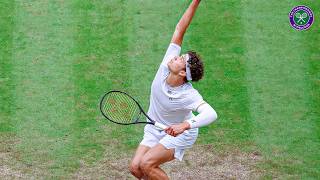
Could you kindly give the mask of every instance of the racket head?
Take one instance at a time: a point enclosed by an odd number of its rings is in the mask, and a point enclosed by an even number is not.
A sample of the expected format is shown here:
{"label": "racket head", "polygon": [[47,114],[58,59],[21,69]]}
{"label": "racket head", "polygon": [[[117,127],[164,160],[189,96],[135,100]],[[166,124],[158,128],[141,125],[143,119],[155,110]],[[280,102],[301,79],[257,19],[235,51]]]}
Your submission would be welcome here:
{"label": "racket head", "polygon": [[132,97],[128,94],[124,92],[115,90],[114,90],[107,92],[103,97],[100,102],[100,110],[103,116],[109,120],[115,123],[123,125],[127,125],[140,123],[153,124],[152,122],[142,121],[139,119],[145,115],[145,114],[142,109],[138,102]]}
{"label": "racket head", "polygon": [[307,13],[304,12],[301,16],[302,18],[306,18],[308,16]]}
{"label": "racket head", "polygon": [[296,18],[300,18],[301,16],[301,15],[298,11],[295,15]]}

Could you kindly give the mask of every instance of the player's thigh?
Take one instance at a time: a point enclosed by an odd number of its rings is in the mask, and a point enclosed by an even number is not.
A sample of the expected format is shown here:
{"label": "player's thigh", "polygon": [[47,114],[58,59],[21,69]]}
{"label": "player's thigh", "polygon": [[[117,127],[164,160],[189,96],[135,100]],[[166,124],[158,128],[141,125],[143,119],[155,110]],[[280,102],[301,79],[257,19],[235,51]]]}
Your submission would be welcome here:
{"label": "player's thigh", "polygon": [[139,168],[139,165],[143,156],[151,149],[150,147],[142,145],[139,145],[135,153],[135,154],[132,159],[130,164],[130,168]]}
{"label": "player's thigh", "polygon": [[166,149],[163,145],[159,143],[148,151],[147,152],[143,157],[141,160],[141,162],[140,166],[155,167],[159,166],[159,165],[172,160],[174,159],[174,154],[175,150],[173,149]]}

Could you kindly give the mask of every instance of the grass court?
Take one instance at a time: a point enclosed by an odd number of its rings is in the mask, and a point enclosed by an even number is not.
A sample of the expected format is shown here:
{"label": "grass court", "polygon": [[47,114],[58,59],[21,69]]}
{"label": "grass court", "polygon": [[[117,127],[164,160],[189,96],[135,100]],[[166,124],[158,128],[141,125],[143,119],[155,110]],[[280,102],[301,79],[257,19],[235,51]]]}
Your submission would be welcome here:
{"label": "grass court", "polygon": [[[0,3],[0,177],[7,179],[21,178],[26,179],[74,179],[78,178],[99,179],[134,179],[127,169],[128,163],[143,135],[143,126],[120,126],[106,121],[100,113],[98,106],[100,98],[104,92],[114,89],[125,91],[137,98],[144,108],[148,108],[151,83],[169,43],[176,24],[190,1],[122,0],[68,0],[16,1],[5,0]],[[320,1],[304,0],[299,2],[291,0],[280,1],[228,0],[203,0],[185,36],[181,51],[196,50],[202,55],[205,65],[205,75],[203,80],[193,85],[216,110],[219,117],[215,123],[201,129],[195,147],[188,151],[182,163],[175,162],[165,165],[168,175],[174,179],[196,178],[201,179],[216,178],[257,179],[316,179],[320,177],[320,25]],[[301,4],[309,6],[314,11],[315,21],[308,31],[297,31],[290,26],[288,15],[293,7]]]}

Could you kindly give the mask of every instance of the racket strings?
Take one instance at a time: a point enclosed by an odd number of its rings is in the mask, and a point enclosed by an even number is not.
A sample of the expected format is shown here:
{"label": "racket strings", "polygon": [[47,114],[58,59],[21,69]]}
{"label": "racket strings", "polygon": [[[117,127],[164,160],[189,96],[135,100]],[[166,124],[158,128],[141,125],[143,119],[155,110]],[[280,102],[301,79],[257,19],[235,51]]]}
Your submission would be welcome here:
{"label": "racket strings", "polygon": [[135,116],[134,112],[137,110],[135,102],[133,102],[131,98],[129,98],[123,94],[122,93],[119,97],[121,98],[121,102],[123,102],[119,105],[121,105],[121,108],[120,108],[124,116],[125,115],[126,115],[128,120],[134,120],[134,116]]}
{"label": "racket strings", "polygon": [[111,119],[117,122],[123,123],[121,122],[125,123],[123,118],[121,116],[122,112],[120,112],[120,110],[116,105],[117,102],[116,102],[115,98],[111,96],[113,94],[110,94],[110,96],[108,96],[107,101],[106,99],[104,111],[107,116]]}
{"label": "racket strings", "polygon": [[121,98],[120,109],[122,113],[123,116],[125,116],[125,119],[128,120],[129,120],[130,123],[134,118],[134,114],[133,111],[135,110],[133,104],[131,103],[127,103],[126,100],[127,100],[124,96],[120,96]]}
{"label": "racket strings", "polygon": [[104,113],[113,121],[126,124],[135,122],[139,117],[140,113],[140,110],[135,101],[125,94],[121,93],[117,93],[115,92],[107,95],[105,98],[103,109]]}
{"label": "racket strings", "polygon": [[119,97],[115,97],[114,93],[110,93],[108,96],[107,100],[105,104],[105,114],[109,117],[114,121],[121,123],[128,123],[125,121],[128,121],[126,117],[125,119],[123,116],[124,112],[121,109],[119,105],[121,102]]}

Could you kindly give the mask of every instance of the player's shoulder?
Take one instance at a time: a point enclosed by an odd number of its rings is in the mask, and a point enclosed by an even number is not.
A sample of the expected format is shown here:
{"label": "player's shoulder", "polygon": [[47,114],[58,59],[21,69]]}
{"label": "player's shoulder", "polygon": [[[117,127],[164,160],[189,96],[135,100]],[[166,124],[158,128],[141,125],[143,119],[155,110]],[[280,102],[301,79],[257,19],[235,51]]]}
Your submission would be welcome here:
{"label": "player's shoulder", "polygon": [[188,92],[195,91],[197,91],[192,85],[190,82],[186,82],[184,85],[184,90]]}
{"label": "player's shoulder", "polygon": [[186,82],[188,83],[185,83],[184,94],[186,94],[188,96],[196,96],[200,95],[199,91],[193,87],[191,83],[190,82]]}

